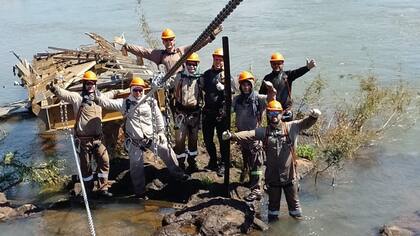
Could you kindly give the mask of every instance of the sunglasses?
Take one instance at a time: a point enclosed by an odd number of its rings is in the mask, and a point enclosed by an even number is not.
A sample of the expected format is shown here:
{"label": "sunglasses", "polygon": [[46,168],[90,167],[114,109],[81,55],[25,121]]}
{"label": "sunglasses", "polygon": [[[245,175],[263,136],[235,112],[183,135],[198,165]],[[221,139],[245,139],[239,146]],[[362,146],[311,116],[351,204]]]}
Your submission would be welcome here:
{"label": "sunglasses", "polygon": [[144,90],[141,88],[133,88],[133,90],[131,91],[136,92],[141,92]]}
{"label": "sunglasses", "polygon": [[284,61],[278,61],[274,62],[270,62],[274,65],[280,65],[284,64]]}
{"label": "sunglasses", "polygon": [[166,39],[162,39],[163,41],[168,42],[172,41],[176,38],[170,38]]}
{"label": "sunglasses", "polygon": [[95,85],[97,83],[93,82],[85,82],[86,85],[91,86]]}
{"label": "sunglasses", "polygon": [[268,111],[267,114],[269,117],[274,117],[279,115],[282,113],[279,111]]}

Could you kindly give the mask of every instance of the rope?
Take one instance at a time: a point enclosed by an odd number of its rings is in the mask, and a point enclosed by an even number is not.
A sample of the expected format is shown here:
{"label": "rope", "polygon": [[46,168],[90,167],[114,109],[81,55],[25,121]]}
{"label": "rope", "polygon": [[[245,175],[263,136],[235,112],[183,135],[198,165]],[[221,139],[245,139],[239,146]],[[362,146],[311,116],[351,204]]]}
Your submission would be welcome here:
{"label": "rope", "polygon": [[60,113],[61,121],[63,125],[65,128],[65,135],[69,135],[71,143],[72,144],[73,154],[76,163],[78,174],[79,179],[81,185],[83,198],[87,214],[88,220],[88,224],[91,236],[96,236],[95,230],[92,217],[90,210],[89,203],[87,197],[86,190],[84,184],[82,175],[78,156],[74,138],[73,134],[70,133],[70,129],[68,127],[68,121],[67,104],[62,103],[61,101],[60,109]]}

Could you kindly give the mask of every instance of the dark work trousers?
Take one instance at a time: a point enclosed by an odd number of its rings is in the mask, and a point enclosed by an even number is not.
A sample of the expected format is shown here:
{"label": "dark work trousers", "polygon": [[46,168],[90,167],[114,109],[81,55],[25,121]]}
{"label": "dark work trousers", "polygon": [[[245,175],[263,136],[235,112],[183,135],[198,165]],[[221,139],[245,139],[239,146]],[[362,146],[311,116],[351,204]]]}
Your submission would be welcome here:
{"label": "dark work trousers", "polygon": [[219,141],[220,147],[221,159],[222,157],[221,163],[225,163],[227,156],[227,152],[229,141],[222,140],[222,133],[228,129],[227,119],[224,117],[219,121],[216,119],[218,114],[207,113],[203,113],[202,128],[204,142],[208,153],[210,158],[209,165],[217,165],[217,158],[216,147],[214,141],[214,130],[216,129],[217,136]]}
{"label": "dark work trousers", "polygon": [[268,188],[269,203],[268,210],[268,214],[274,216],[278,216],[279,214],[280,207],[281,191],[283,189],[288,207],[289,213],[292,216],[296,216],[301,214],[302,212],[298,196],[298,184],[297,182],[295,183],[291,183],[287,185],[283,186],[275,186],[269,185]]}

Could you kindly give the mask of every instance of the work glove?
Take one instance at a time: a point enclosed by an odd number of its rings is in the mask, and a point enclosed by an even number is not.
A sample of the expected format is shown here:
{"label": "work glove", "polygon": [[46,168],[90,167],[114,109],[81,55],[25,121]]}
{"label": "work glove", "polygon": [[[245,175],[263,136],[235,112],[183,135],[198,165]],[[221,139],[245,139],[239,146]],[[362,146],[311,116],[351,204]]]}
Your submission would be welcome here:
{"label": "work glove", "polygon": [[316,67],[316,61],[314,59],[310,59],[310,61],[307,57],[306,60],[306,65],[309,70],[310,70],[315,67]]}
{"label": "work glove", "polygon": [[164,133],[159,133],[158,136],[158,142],[161,144],[165,143],[166,137]]}
{"label": "work glove", "polygon": [[309,115],[315,118],[316,118],[320,117],[318,116],[322,114],[320,110],[315,108],[316,109],[312,109],[311,108],[310,113]]}
{"label": "work glove", "polygon": [[122,35],[119,37],[114,37],[114,43],[115,43],[122,46],[125,44],[126,44],[126,40],[123,32]]}
{"label": "work glove", "polygon": [[217,90],[219,91],[223,91],[224,89],[224,85],[222,83],[218,82],[216,85]]}
{"label": "work glove", "polygon": [[222,135],[222,140],[227,141],[225,140],[230,140],[232,137],[232,133],[228,130],[227,130],[223,132]]}
{"label": "work glove", "polygon": [[48,85],[47,83],[46,89],[50,91],[55,94],[56,90],[54,83],[54,81],[51,81]]}
{"label": "work glove", "polygon": [[223,25],[219,25],[213,32],[213,35],[216,36],[221,32],[223,31]]}

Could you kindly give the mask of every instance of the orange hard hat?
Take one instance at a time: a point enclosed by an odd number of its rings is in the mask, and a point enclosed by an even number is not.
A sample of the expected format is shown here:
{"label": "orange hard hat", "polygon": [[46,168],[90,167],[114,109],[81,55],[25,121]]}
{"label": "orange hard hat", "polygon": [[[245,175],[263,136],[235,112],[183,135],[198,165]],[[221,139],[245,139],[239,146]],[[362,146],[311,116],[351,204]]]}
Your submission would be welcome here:
{"label": "orange hard hat", "polygon": [[175,38],[176,36],[175,34],[171,29],[167,28],[163,30],[161,35],[161,39],[168,39]]}
{"label": "orange hard hat", "polygon": [[197,53],[196,54],[195,52],[191,54],[187,59],[187,61],[200,62],[200,59]]}
{"label": "orange hard hat", "polygon": [[82,80],[85,81],[97,81],[97,78],[95,73],[91,71],[86,71],[83,76]]}
{"label": "orange hard hat", "polygon": [[238,81],[240,82],[244,81],[248,81],[252,83],[253,83],[255,79],[253,75],[251,75],[253,74],[247,71],[242,71],[239,76]]}
{"label": "orange hard hat", "polygon": [[141,77],[137,76],[133,77],[133,78],[130,84],[130,88],[132,86],[140,86],[145,87],[145,83],[143,79]]}
{"label": "orange hard hat", "polygon": [[270,101],[268,104],[266,109],[268,110],[266,111],[279,111],[279,112],[283,111],[283,110],[282,106],[280,102],[276,100],[272,100],[274,101]]}
{"label": "orange hard hat", "polygon": [[215,49],[212,55],[213,56],[218,56],[223,57],[223,49],[222,48],[219,48]]}
{"label": "orange hard hat", "polygon": [[271,57],[270,62],[280,61],[284,61],[284,59],[283,55],[277,52],[276,52],[272,54]]}

